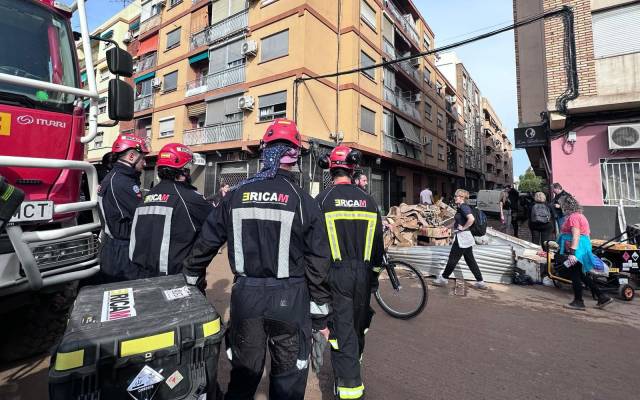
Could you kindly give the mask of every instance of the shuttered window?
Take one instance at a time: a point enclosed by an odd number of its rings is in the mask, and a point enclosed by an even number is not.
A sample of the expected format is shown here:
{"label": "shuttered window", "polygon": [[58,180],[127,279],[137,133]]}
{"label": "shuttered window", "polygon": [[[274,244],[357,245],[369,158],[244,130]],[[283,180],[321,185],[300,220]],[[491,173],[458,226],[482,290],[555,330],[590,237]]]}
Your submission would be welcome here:
{"label": "shuttered window", "polygon": [[383,23],[382,25],[383,29],[382,34],[383,32],[383,37],[389,41],[391,43],[393,43],[394,39],[394,31],[393,24],[389,18],[385,15],[383,13]]}
{"label": "shuttered window", "polygon": [[640,3],[636,3],[631,5],[623,6],[601,12],[593,13],[592,18],[593,41],[594,53],[595,58],[601,58],[640,52]]}
{"label": "shuttered window", "polygon": [[173,136],[174,132],[175,118],[171,117],[173,118],[163,119],[165,120],[160,120],[159,127],[159,136],[162,137],[166,137]]}
{"label": "shuttered window", "polygon": [[266,61],[287,55],[289,50],[289,32],[290,31],[286,30],[264,38],[263,38],[261,42],[261,60],[262,62]]}
{"label": "shuttered window", "polygon": [[242,39],[234,42],[229,43],[225,46],[211,50],[209,54],[209,73],[214,73],[223,71],[229,68],[244,64],[245,60],[241,53],[242,43],[243,43]]}
{"label": "shuttered window", "polygon": [[375,117],[376,113],[373,111],[361,105],[360,120],[360,129],[365,132],[375,134]]}
{"label": "shuttered window", "polygon": [[268,121],[277,118],[282,118],[286,116],[286,100],[287,92],[285,91],[275,93],[258,97],[259,115],[259,121]]}
{"label": "shuttered window", "polygon": [[365,0],[361,0],[361,6],[360,15],[362,20],[373,29],[376,30],[376,12]]}
{"label": "shuttered window", "polygon": [[425,106],[425,117],[430,121],[432,121],[432,106],[429,102],[425,100],[424,104]]}
{"label": "shuttered window", "polygon": [[177,89],[177,88],[178,71],[174,71],[166,75],[164,75],[164,81],[163,90],[166,92],[171,91]]}
{"label": "shuttered window", "polygon": [[[370,66],[375,64],[375,60],[369,56],[363,51],[361,51],[361,55],[360,60],[361,67],[365,67]],[[374,68],[362,71],[363,74],[372,79],[375,80],[375,70]]]}
{"label": "shuttered window", "polygon": [[231,122],[234,122],[242,120],[242,113],[240,109],[238,109],[238,100],[241,95],[236,95],[213,101],[207,103],[207,108],[206,112],[205,125],[208,126]]}
{"label": "shuttered window", "polygon": [[180,43],[181,28],[178,28],[168,33],[167,34],[167,49],[170,49],[175,47],[179,45]]}

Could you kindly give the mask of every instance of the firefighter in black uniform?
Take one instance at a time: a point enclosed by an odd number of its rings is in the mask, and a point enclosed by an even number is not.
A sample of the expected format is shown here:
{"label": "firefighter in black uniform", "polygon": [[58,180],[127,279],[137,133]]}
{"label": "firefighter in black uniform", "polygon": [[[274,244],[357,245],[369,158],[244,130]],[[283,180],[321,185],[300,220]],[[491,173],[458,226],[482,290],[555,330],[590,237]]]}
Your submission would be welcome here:
{"label": "firefighter in black uniform", "polygon": [[329,314],[330,292],[326,280],[329,270],[329,248],[320,210],[317,203],[296,184],[290,171],[298,159],[301,142],[295,123],[285,119],[277,119],[268,127],[263,139],[263,168],[257,175],[241,183],[228,194],[209,216],[198,239],[184,265],[184,273],[188,284],[199,284],[202,280],[207,266],[223,244],[228,241],[229,261],[236,279],[231,293],[230,322],[227,340],[227,352],[232,368],[226,399],[253,399],[263,372],[267,343],[271,358],[270,399],[303,399],[307,380],[312,328],[321,331],[327,338],[329,333],[325,323]]}
{"label": "firefighter in black uniform", "polygon": [[317,200],[324,214],[332,257],[332,264],[329,276],[329,282],[332,294],[332,315],[329,322],[331,348],[335,393],[339,399],[361,399],[364,395],[364,386],[361,378],[360,363],[364,347],[364,336],[370,325],[373,314],[370,304],[371,294],[377,289],[379,272],[384,250],[381,220],[375,200],[352,182],[351,177],[360,157],[360,152],[345,146],[339,146],[318,161],[323,169],[329,168],[334,185],[326,189],[317,196]]}
{"label": "firefighter in black uniform", "polygon": [[149,151],[143,139],[135,136],[127,135],[120,135],[113,143],[109,158],[114,167],[104,178],[98,188],[98,200],[100,209],[104,243],[101,252],[101,269],[100,280],[104,283],[123,281],[137,278],[137,271],[132,266],[129,260],[129,242],[133,218],[137,205],[142,201],[142,194],[140,188],[140,175],[145,165],[144,157]]}
{"label": "firefighter in black uniform", "polygon": [[160,180],[144,197],[144,202],[139,205],[134,216],[129,251],[131,261],[138,270],[139,278],[178,274],[182,272],[182,263],[190,251],[205,220],[214,207],[191,185],[190,168],[193,163],[193,152],[183,144],[171,143],[164,146],[158,154],[157,169]]}

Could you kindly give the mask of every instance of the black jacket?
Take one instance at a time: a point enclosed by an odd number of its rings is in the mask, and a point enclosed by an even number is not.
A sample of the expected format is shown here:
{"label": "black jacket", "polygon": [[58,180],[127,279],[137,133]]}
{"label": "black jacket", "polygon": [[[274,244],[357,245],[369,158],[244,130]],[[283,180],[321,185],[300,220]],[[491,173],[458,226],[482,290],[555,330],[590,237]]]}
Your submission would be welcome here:
{"label": "black jacket", "polygon": [[346,261],[356,261],[361,262],[371,267],[377,267],[381,265],[384,249],[381,218],[378,212],[378,207],[374,199],[356,186],[351,184],[337,184],[321,192],[317,197],[320,207],[324,213],[333,262]]}
{"label": "black jacket", "polygon": [[212,205],[204,199],[203,195],[197,192],[195,187],[183,182],[177,182],[170,180],[163,180],[144,196],[144,202],[136,209],[134,218],[129,251],[129,258],[138,269],[141,278],[176,274],[182,272],[182,263],[190,251],[208,215],[213,209]]}
{"label": "black jacket", "polygon": [[[321,213],[316,201],[293,182],[291,174],[280,169],[273,179],[248,183],[229,193],[208,217],[190,254],[184,262],[184,273],[189,283],[194,277],[204,277],[206,268],[221,246],[228,241],[228,251],[231,268],[235,275],[262,278],[306,277],[312,302],[321,307],[330,302],[330,291],[326,282],[329,269],[329,247]],[[320,319],[329,313],[311,316]]]}
{"label": "black jacket", "polygon": [[[564,215],[562,211],[562,206],[566,200],[567,198],[571,196],[571,194],[563,190],[563,191],[556,195],[553,200],[552,203],[552,209],[554,212],[556,218],[559,219],[563,217]],[[560,205],[557,208],[556,205]]]}
{"label": "black jacket", "polygon": [[110,237],[120,240],[129,240],[134,213],[137,206],[142,201],[142,195],[140,189],[140,174],[132,167],[131,167],[118,162],[114,164],[113,168],[104,178],[98,188],[98,199],[104,232]]}

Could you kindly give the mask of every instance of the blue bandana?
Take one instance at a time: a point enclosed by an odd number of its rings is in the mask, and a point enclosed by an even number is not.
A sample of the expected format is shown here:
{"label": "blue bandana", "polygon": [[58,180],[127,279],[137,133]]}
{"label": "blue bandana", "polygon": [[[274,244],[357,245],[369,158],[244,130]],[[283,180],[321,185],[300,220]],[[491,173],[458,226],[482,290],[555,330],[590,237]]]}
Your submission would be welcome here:
{"label": "blue bandana", "polygon": [[254,176],[242,181],[230,190],[234,190],[246,184],[266,180],[273,179],[278,171],[280,164],[280,160],[286,152],[287,153],[291,148],[291,146],[281,143],[277,143],[266,147],[263,151],[263,160],[264,164],[261,170]]}

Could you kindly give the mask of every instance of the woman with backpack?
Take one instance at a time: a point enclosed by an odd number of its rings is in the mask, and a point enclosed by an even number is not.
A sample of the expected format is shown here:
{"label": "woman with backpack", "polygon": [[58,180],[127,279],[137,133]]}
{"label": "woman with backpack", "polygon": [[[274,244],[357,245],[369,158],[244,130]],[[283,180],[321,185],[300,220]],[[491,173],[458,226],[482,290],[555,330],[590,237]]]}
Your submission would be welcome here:
{"label": "woman with backpack", "polygon": [[483,280],[481,272],[473,254],[473,245],[475,243],[471,229],[475,221],[474,213],[471,207],[465,203],[469,196],[469,192],[459,188],[455,193],[454,200],[457,207],[457,211],[454,217],[455,222],[454,227],[455,236],[445,269],[432,283],[437,286],[446,286],[448,282],[448,278],[455,268],[461,257],[464,257],[466,263],[473,274],[477,281],[474,286],[476,289],[488,289],[487,285]]}
{"label": "woman with backpack", "polygon": [[[542,246],[545,251],[547,250],[544,243],[552,238],[554,227],[553,211],[546,202],[546,195],[542,192],[536,192],[534,195],[534,202],[529,208],[528,218],[529,222],[529,227],[531,234],[532,242]],[[543,284],[548,285],[552,285],[552,281],[548,278],[548,274],[546,268],[541,268],[540,275]]]}

